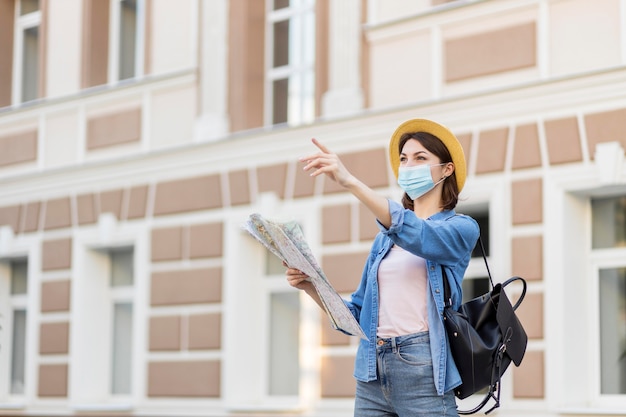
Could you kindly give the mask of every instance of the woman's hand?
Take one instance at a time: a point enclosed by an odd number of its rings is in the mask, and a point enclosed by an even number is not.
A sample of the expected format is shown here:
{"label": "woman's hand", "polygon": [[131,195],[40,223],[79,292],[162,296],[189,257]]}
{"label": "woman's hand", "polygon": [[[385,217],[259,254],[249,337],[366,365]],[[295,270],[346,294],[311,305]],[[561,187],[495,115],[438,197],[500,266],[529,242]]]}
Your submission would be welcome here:
{"label": "woman's hand", "polygon": [[312,171],[310,175],[315,177],[321,174],[325,174],[334,181],[343,187],[346,187],[356,179],[353,176],[345,167],[337,155],[333,153],[316,139],[312,139],[312,142],[319,148],[320,152],[299,159],[306,164],[303,171]]}
{"label": "woman's hand", "polygon": [[286,277],[289,284],[293,287],[297,288],[301,290],[305,290],[309,288],[313,285],[310,281],[308,276],[299,270],[294,268],[287,268],[286,273]]}

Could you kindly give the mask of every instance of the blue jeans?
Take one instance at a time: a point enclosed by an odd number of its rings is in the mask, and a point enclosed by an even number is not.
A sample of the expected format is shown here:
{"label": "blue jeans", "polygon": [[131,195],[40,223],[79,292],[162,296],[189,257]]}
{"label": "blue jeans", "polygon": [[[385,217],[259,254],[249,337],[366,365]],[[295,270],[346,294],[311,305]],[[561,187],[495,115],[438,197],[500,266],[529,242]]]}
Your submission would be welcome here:
{"label": "blue jeans", "polygon": [[458,417],[457,408],[453,389],[441,396],[437,394],[434,383],[428,331],[409,335],[377,340],[377,360],[378,380],[367,382],[357,381],[354,417],[398,417],[435,416]]}

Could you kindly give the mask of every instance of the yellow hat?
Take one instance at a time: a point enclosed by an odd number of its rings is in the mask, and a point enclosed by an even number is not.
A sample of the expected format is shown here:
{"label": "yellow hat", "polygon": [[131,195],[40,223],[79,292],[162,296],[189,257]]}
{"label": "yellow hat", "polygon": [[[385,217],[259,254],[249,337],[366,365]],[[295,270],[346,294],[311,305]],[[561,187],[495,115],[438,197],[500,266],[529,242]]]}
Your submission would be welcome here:
{"label": "yellow hat", "polygon": [[447,128],[435,122],[424,119],[411,119],[403,123],[396,129],[391,138],[389,146],[389,153],[391,165],[396,178],[398,177],[398,170],[400,162],[400,157],[398,148],[400,139],[405,133],[425,132],[433,135],[442,141],[447,148],[450,154],[455,167],[456,180],[459,192],[462,190],[466,179],[466,162],[463,149],[460,143],[454,134]]}

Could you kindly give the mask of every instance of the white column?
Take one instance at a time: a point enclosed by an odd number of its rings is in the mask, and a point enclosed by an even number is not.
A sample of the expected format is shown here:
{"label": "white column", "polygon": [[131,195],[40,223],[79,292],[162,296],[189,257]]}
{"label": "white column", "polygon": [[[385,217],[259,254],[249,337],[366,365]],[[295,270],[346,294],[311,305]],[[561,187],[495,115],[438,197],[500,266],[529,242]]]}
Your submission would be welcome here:
{"label": "white column", "polygon": [[342,116],[356,113],[363,108],[364,99],[361,84],[361,42],[360,33],[361,17],[361,0],[329,1],[329,91],[322,97],[322,114],[326,117]]}
{"label": "white column", "polygon": [[210,1],[199,1],[201,16],[199,29],[201,33],[200,44],[199,99],[200,113],[197,119],[194,134],[194,141],[208,141],[217,140],[227,135],[229,131],[229,123],[227,110],[228,62],[227,54],[228,34],[228,0],[212,0]]}

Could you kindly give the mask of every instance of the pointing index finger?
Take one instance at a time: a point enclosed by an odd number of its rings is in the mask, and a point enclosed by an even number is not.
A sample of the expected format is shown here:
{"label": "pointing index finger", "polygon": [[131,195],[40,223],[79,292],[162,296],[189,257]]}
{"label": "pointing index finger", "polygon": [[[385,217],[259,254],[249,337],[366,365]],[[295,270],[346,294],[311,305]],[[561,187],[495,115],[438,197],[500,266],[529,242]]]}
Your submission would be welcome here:
{"label": "pointing index finger", "polygon": [[322,152],[327,153],[331,153],[330,150],[316,139],[314,138],[312,138],[312,140],[313,144],[319,148]]}

